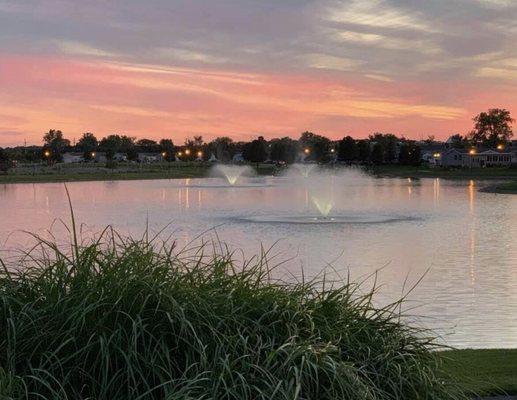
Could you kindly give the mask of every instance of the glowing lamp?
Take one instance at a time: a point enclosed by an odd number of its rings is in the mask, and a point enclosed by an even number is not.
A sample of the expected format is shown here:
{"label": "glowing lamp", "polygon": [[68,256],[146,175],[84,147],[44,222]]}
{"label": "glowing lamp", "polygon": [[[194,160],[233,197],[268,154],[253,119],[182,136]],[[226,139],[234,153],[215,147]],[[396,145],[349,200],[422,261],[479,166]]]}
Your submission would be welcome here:
{"label": "glowing lamp", "polygon": [[304,151],[305,154],[309,154],[310,153],[310,149],[309,148],[305,148]]}
{"label": "glowing lamp", "polygon": [[44,153],[45,158],[46,157],[50,157],[50,153],[51,155],[50,151],[46,150]]}
{"label": "glowing lamp", "polygon": [[203,152],[202,151],[198,151],[197,153],[197,157],[200,158],[203,156]]}
{"label": "glowing lamp", "polygon": [[190,155],[191,151],[190,153],[190,149],[186,149],[185,152],[186,155]]}
{"label": "glowing lamp", "polygon": [[502,144],[498,144],[497,147],[498,150],[503,150],[504,149],[504,145]]}
{"label": "glowing lamp", "polygon": [[475,149],[471,149],[469,152],[470,155],[475,155],[476,154],[476,150]]}

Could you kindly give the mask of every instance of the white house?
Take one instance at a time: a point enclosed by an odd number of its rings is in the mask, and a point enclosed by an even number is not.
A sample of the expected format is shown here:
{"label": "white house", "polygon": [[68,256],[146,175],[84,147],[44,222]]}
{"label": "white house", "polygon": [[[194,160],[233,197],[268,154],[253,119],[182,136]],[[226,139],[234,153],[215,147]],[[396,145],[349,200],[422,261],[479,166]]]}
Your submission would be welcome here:
{"label": "white house", "polygon": [[162,154],[158,153],[138,153],[138,161],[142,163],[153,163],[158,162],[163,160]]}
{"label": "white house", "polygon": [[84,162],[84,157],[83,153],[73,152],[68,152],[63,154],[63,163],[67,164]]}
{"label": "white house", "polygon": [[493,166],[506,167],[517,161],[511,152],[488,150],[480,152],[473,150],[468,151],[460,149],[449,149],[449,150],[438,152],[433,155],[434,161],[434,165],[446,167],[495,167]]}

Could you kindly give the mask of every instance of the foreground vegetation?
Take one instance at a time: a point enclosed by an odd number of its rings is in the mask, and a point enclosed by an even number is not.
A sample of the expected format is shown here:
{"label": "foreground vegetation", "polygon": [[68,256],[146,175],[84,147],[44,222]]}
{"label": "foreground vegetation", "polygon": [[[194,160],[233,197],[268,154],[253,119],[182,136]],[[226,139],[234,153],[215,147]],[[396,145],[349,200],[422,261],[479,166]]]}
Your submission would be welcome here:
{"label": "foreground vegetation", "polygon": [[510,350],[506,349],[486,349],[481,350],[458,350],[448,351],[441,353],[444,361],[444,369],[450,375],[455,377],[465,389],[467,393],[480,396],[486,396],[508,394],[514,395],[517,394],[517,349]]}
{"label": "foreground vegetation", "polygon": [[81,244],[74,234],[70,254],[61,251],[56,244],[40,239],[38,249],[13,265],[5,265],[0,277],[0,398],[5,399],[281,399],[377,399],[457,399],[464,398],[440,369],[441,357],[431,350],[437,347],[425,332],[410,327],[401,322],[397,304],[382,308],[374,308],[371,294],[362,295],[352,283],[334,289],[319,282],[284,283],[273,279],[265,255],[243,264],[237,263],[232,254],[222,248],[204,246],[180,250],[172,243],[159,243],[146,235],[140,240],[124,239],[108,228],[97,241]]}

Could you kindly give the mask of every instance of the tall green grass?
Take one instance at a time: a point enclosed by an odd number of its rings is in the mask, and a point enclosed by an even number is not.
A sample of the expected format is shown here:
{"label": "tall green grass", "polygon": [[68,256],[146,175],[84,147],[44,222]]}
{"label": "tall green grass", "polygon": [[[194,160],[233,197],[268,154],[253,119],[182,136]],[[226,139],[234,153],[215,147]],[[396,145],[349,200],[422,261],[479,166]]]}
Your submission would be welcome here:
{"label": "tall green grass", "polygon": [[454,385],[441,376],[439,358],[432,351],[436,344],[425,333],[401,323],[397,303],[380,309],[373,306],[371,294],[361,294],[356,285],[347,282],[339,287],[330,287],[319,281],[288,283],[272,279],[266,253],[248,262],[237,262],[234,255],[223,247],[205,245],[180,251],[173,242],[160,242],[146,235],[139,239],[124,238],[109,228],[95,241],[82,243],[73,229],[71,251],[64,251],[52,242],[38,237],[38,246],[13,265],[5,265],[0,276],[0,399],[104,399],[108,400],[151,399],[185,400],[190,399],[358,399],[463,399]]}

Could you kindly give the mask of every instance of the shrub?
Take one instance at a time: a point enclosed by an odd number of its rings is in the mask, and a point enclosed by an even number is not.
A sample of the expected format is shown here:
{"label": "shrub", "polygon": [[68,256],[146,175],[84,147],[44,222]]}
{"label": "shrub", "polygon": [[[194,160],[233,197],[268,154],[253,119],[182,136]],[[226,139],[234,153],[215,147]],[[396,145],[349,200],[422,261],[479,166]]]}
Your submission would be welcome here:
{"label": "shrub", "polygon": [[178,252],[174,242],[158,244],[146,237],[138,240],[122,237],[108,228],[97,240],[80,244],[74,233],[70,254],[59,249],[56,244],[39,238],[40,251],[26,256],[14,265],[5,265],[0,278],[0,397],[11,399],[178,399],[358,399],[463,399],[452,383],[441,377],[439,359],[432,351],[436,346],[426,332],[404,325],[398,313],[398,303],[378,309],[373,306],[371,294],[361,295],[353,283],[345,283],[338,287],[329,287],[321,282],[286,282],[274,280],[265,256],[240,265],[228,250],[216,251],[206,245]]}

